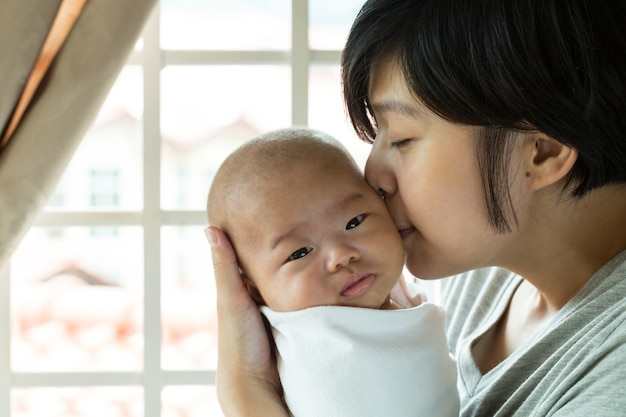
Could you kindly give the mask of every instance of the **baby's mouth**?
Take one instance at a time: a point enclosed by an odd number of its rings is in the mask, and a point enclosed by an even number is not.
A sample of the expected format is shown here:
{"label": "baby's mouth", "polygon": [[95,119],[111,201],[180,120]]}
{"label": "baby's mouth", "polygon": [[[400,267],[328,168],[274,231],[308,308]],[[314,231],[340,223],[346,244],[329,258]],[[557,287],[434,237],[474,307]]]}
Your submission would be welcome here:
{"label": "baby's mouth", "polygon": [[363,294],[369,290],[372,286],[376,278],[375,274],[368,273],[366,274],[361,274],[351,277],[343,288],[341,292],[341,296],[349,298],[354,298],[359,296]]}

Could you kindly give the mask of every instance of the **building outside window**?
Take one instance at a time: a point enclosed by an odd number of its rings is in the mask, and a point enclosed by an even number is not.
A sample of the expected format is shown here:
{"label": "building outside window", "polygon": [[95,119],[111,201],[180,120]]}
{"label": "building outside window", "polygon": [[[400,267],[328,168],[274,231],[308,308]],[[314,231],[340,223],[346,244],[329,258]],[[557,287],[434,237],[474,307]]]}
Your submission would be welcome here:
{"label": "building outside window", "polygon": [[115,207],[120,204],[119,187],[119,172],[116,170],[110,170],[92,169],[90,172],[90,206],[95,207]]}

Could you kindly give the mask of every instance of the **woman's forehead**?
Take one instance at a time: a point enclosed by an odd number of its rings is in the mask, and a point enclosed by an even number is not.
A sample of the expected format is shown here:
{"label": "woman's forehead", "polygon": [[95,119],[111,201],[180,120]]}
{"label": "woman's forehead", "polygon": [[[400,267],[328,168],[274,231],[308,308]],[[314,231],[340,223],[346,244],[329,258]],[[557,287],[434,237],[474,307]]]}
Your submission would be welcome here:
{"label": "woman's forehead", "polygon": [[401,67],[396,59],[384,59],[372,67],[369,80],[369,84],[368,95],[370,106],[376,106],[378,101],[387,101],[392,97],[396,97],[400,96],[409,99],[415,99],[407,82]]}

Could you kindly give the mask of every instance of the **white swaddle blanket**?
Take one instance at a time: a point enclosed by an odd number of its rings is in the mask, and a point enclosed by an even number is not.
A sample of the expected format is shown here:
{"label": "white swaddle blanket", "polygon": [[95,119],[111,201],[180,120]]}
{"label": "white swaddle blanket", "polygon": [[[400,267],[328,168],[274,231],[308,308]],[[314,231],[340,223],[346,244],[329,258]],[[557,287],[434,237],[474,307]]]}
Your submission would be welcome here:
{"label": "white swaddle blanket", "polygon": [[387,416],[394,417],[444,417],[459,416],[459,401],[456,385],[457,373],[455,363],[450,356],[444,330],[444,313],[441,307],[431,303],[425,303],[415,307],[399,310],[386,310],[333,306],[316,307],[294,312],[276,312],[267,307],[262,307],[262,311],[271,323],[278,352],[278,367],[285,394],[285,400],[293,416],[298,417],[375,417]]}

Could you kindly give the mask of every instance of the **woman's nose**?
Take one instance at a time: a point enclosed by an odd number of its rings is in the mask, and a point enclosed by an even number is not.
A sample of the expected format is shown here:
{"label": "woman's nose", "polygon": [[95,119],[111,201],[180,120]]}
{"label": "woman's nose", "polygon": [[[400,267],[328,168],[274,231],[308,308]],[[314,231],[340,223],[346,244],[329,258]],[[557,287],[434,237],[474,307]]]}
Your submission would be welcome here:
{"label": "woman's nose", "polygon": [[375,143],[365,164],[364,174],[367,181],[384,199],[395,193],[397,189],[397,184],[393,172],[390,168],[389,163],[380,150],[378,150]]}
{"label": "woman's nose", "polygon": [[360,259],[360,255],[359,250],[348,242],[335,241],[328,251],[327,266],[328,271],[332,273],[344,267],[346,267]]}

